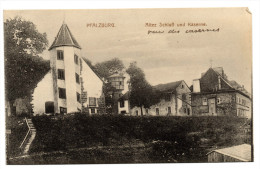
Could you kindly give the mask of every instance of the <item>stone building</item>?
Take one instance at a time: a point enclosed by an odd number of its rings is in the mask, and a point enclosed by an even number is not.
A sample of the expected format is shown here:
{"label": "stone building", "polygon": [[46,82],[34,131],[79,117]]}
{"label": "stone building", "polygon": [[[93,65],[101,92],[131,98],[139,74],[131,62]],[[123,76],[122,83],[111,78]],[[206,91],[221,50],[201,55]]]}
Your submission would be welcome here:
{"label": "stone building", "polygon": [[222,67],[217,68],[209,68],[206,73],[202,73],[201,78],[193,80],[193,84],[191,87],[192,92],[191,97],[191,101],[192,105],[193,115],[214,116],[219,116],[226,115],[233,116],[246,117],[251,118],[251,99],[249,93],[245,90],[243,86],[240,86],[237,82],[233,81],[229,81]]}
{"label": "stone building", "polygon": [[33,99],[31,103],[33,107],[34,114],[63,114],[82,111],[83,112],[87,112],[93,114],[98,113],[100,100],[102,100],[103,92],[103,82],[95,73],[90,67],[85,60],[81,55],[81,47],[73,36],[67,25],[68,24],[63,23],[54,41],[49,49],[50,57],[50,70],[38,84],[33,93]]}
{"label": "stone building", "polygon": [[[157,116],[188,116],[192,115],[190,95],[191,92],[185,81],[181,80],[182,81],[178,81],[165,84],[161,84],[154,86],[155,89],[162,93],[163,98],[161,98],[159,103],[153,105],[148,109],[143,108],[144,115]],[[137,107],[130,108],[129,97],[129,92],[125,94],[119,99],[118,104],[119,113],[134,116],[140,116],[141,114],[141,108]]]}

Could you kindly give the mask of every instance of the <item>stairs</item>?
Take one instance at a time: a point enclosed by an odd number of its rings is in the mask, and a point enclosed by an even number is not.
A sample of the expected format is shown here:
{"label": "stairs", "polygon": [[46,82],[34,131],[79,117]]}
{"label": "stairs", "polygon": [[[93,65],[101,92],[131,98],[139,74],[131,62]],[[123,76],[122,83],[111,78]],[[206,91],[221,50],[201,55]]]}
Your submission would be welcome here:
{"label": "stairs", "polygon": [[36,130],[33,124],[31,119],[26,119],[27,125],[29,129],[28,131],[28,135],[26,135],[24,141],[21,146],[23,145],[24,149],[23,150],[23,154],[27,154],[29,151],[30,147],[32,143],[35,138],[36,134]]}

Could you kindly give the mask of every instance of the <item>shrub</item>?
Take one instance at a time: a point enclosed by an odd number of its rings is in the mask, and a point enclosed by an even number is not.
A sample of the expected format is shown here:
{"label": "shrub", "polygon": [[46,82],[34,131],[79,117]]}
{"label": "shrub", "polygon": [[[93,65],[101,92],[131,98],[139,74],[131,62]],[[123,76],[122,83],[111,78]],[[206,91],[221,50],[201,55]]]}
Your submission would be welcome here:
{"label": "shrub", "polygon": [[[37,130],[37,134],[31,148],[31,152],[62,150],[73,148],[100,146],[111,146],[124,145],[126,142],[135,144],[136,139],[148,144],[155,140],[159,140],[158,144],[153,145],[153,151],[160,151],[155,146],[162,146],[166,148],[172,146],[172,151],[178,143],[178,150],[188,153],[191,148],[197,148],[204,144],[208,146],[214,146],[221,142],[227,145],[227,141],[235,143],[238,138],[234,136],[239,134],[237,130],[238,127],[245,123],[246,120],[232,117],[150,117],[121,116],[117,115],[98,115],[90,116],[86,114],[76,113],[72,115],[58,116],[54,118],[49,116],[36,116],[33,118],[33,122]],[[205,137],[204,141],[200,139]]]}

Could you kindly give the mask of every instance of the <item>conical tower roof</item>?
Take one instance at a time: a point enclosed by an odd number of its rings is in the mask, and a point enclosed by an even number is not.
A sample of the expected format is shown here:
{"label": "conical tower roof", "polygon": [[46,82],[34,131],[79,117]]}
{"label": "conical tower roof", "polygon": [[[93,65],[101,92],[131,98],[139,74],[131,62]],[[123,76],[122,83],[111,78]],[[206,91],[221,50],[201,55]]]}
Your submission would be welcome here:
{"label": "conical tower roof", "polygon": [[71,46],[81,49],[80,45],[78,43],[75,38],[74,38],[67,25],[68,24],[63,23],[54,41],[49,49],[50,51],[53,48],[63,46]]}

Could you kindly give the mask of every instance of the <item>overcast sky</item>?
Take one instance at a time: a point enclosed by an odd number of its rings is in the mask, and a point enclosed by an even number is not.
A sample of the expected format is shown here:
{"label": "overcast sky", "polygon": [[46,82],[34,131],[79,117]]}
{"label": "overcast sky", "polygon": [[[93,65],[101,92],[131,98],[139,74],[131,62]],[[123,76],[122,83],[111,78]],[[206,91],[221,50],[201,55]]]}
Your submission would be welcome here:
{"label": "overcast sky", "polygon": [[[42,33],[46,31],[50,46],[63,22],[65,20],[72,33],[82,48],[81,55],[95,63],[107,60],[116,57],[122,60],[127,68],[131,61],[137,61],[138,65],[143,69],[149,82],[153,85],[181,80],[185,80],[189,87],[192,83],[192,79],[200,78],[201,73],[207,71],[210,66],[210,59],[213,67],[223,67],[225,72],[230,80],[234,80],[243,85],[251,94],[251,66],[252,62],[251,31],[251,14],[244,8],[208,8],[203,9],[162,9],[114,10],[42,10],[4,11],[4,19],[12,18],[16,16],[20,16],[36,24],[38,30]],[[87,27],[87,23],[114,23],[116,27],[112,28],[103,28]],[[215,29],[219,28],[219,32],[189,33],[184,33],[187,30],[200,28],[207,29]],[[145,23],[154,23],[158,25],[160,23],[172,23],[174,21],[175,27],[145,27]],[[199,26],[195,27],[187,26],[188,23],[206,23],[208,26]],[[162,34],[148,34],[148,30],[166,31]],[[180,33],[168,34],[167,32],[172,29],[181,31]],[[47,49],[42,55],[48,60],[49,56]],[[177,23],[185,23],[185,27],[177,27]]]}

